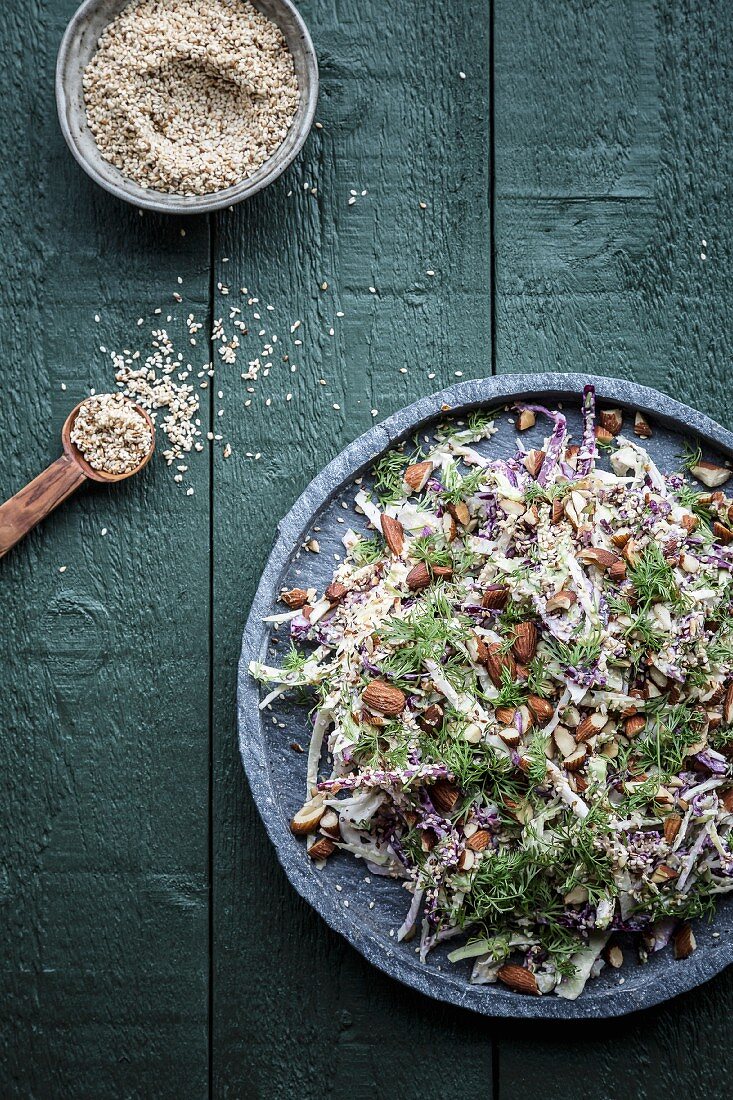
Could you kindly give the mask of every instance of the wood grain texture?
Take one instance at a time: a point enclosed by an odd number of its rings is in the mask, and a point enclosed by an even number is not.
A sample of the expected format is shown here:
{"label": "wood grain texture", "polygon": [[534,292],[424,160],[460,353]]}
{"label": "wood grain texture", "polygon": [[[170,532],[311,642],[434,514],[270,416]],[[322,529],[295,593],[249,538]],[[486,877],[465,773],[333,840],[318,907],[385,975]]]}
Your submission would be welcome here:
{"label": "wood grain texture", "polygon": [[522,0],[497,4],[495,65],[496,187],[496,332],[498,369],[591,370],[651,384],[729,423],[733,410],[727,378],[732,347],[733,236],[730,194],[733,25],[733,9],[726,2],[694,3],[627,0],[612,4],[576,2],[552,5]]}
{"label": "wood grain texture", "polygon": [[[191,465],[195,496],[187,498],[160,458],[130,483],[84,488],[0,562],[0,770],[2,774],[0,897],[3,933],[0,1029],[0,1091],[4,1097],[202,1096],[207,1081],[208,577],[208,462]],[[53,90],[55,51],[75,0],[31,0],[0,7],[0,84],[3,157],[0,166],[1,316],[0,468],[4,495],[10,495],[60,453],[60,431],[65,415],[90,389],[111,389],[112,365],[98,347],[134,347],[176,288],[186,296],[176,316],[192,308],[207,313],[209,240],[206,222],[181,223],[142,217],[97,190],[73,163],[57,128]]]}
{"label": "wood grain texture", "polygon": [[[729,186],[733,164],[733,9],[730,4],[627,0],[612,4],[580,1],[549,5],[538,0],[498,1],[495,21],[496,313],[497,370],[587,370],[653,385],[704,410],[729,427],[733,421],[729,379],[733,336],[733,195]],[[585,1098],[657,1100],[681,1093],[690,1097],[723,1096],[729,1071],[733,982],[729,973],[687,996],[643,1015],[598,1026],[547,1026],[522,1036],[504,1023],[496,1029],[499,1048],[499,1093],[503,1100]]]}
{"label": "wood grain texture", "polygon": [[[234,706],[236,661],[247,608],[281,515],[323,464],[378,417],[452,380],[456,370],[469,377],[487,372],[490,358],[488,115],[489,3],[473,0],[455,7],[447,20],[442,0],[396,0],[388,5],[350,0],[312,0],[301,5],[318,50],[322,82],[318,120],[302,158],[276,186],[220,220],[216,243],[217,279],[260,298],[258,307],[242,307],[251,322],[245,361],[259,353],[258,328],[280,335],[270,375],[256,384],[250,407],[228,386],[223,431],[234,447],[232,457],[215,463],[215,709],[213,1065],[215,1096],[292,1098],[394,1095],[406,1099],[439,1095],[454,1088],[454,1054],[461,1049],[463,1092],[476,1097],[491,1096],[491,1046],[485,1022],[425,1000],[372,970],[298,899],[280,871],[246,788],[236,745]],[[226,319],[232,294],[215,306]],[[246,459],[246,451],[263,454],[259,462]],[[289,325],[298,319],[303,324],[291,337]]]}

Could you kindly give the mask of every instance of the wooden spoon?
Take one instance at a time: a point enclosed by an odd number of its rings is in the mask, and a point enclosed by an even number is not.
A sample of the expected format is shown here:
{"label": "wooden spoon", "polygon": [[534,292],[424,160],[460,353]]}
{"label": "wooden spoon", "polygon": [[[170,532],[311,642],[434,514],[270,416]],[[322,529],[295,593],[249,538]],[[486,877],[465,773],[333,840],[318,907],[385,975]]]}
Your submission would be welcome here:
{"label": "wooden spoon", "polygon": [[148,452],[138,466],[129,472],[114,474],[95,469],[87,462],[78,448],[71,440],[71,432],[83,401],[73,409],[64,423],[61,434],[63,453],[58,459],[14,496],[0,506],[0,558],[37,524],[78,488],[89,479],[98,482],[119,482],[142,470],[152,457],[155,444],[154,425],[148,413],[130,400],[124,399],[144,417],[151,432],[151,444]]}

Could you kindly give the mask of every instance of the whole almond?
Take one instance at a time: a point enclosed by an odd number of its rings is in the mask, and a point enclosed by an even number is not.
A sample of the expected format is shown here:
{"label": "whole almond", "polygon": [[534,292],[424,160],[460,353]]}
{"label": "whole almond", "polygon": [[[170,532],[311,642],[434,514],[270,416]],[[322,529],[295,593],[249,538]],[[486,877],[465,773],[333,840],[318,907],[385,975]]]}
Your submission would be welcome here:
{"label": "whole almond", "polygon": [[674,841],[678,833],[683,820],[680,815],[676,813],[669,813],[664,820],[664,836],[667,843],[671,845]]}
{"label": "whole almond", "polygon": [[521,622],[514,627],[515,639],[512,648],[516,660],[523,665],[529,665],[536,653],[538,637],[537,627],[531,622]]}
{"label": "whole almond", "polygon": [[692,928],[689,922],[683,922],[676,931],[673,938],[674,950],[674,957],[678,960],[683,960],[689,957],[696,949],[696,943]]}
{"label": "whole almond", "polygon": [[362,700],[366,706],[380,713],[391,717],[399,715],[403,711],[406,704],[406,697],[400,689],[383,681],[373,680],[362,693]]}
{"label": "whole almond", "polygon": [[419,562],[408,573],[406,579],[406,583],[409,589],[413,591],[418,591],[427,588],[430,584],[432,579],[426,562]]}
{"label": "whole almond", "polygon": [[280,600],[292,609],[300,609],[308,602],[308,595],[306,591],[300,588],[295,588],[280,594]]}
{"label": "whole almond", "polygon": [[326,599],[333,603],[340,603],[347,594],[347,589],[343,584],[337,581],[333,581],[325,590],[324,595]]}
{"label": "whole almond", "polygon": [[429,791],[431,800],[436,809],[443,814],[450,813],[455,808],[460,796],[459,790],[452,784],[448,781],[442,779],[435,782]]}
{"label": "whole almond", "polygon": [[529,695],[527,699],[527,705],[538,724],[542,725],[549,721],[552,717],[555,709],[552,703],[536,695]]}
{"label": "whole almond", "polygon": [[481,852],[487,849],[491,842],[491,834],[486,830],[478,829],[466,842],[466,847],[475,852]]}
{"label": "whole almond", "polygon": [[646,417],[639,411],[635,412],[634,427],[634,433],[641,438],[650,438],[652,435],[652,429]]}
{"label": "whole almond", "polygon": [[481,604],[484,609],[503,609],[506,605],[509,595],[509,587],[499,584],[491,584],[486,587],[482,595]]}
{"label": "whole almond", "polygon": [[495,709],[495,715],[498,722],[503,726],[510,726],[513,724],[516,712],[514,708],[501,706]]}
{"label": "whole almond", "polygon": [[490,678],[495,687],[501,688],[503,684],[503,670],[507,668],[511,680],[514,681],[516,674],[516,664],[514,659],[511,654],[502,652],[502,647],[495,643],[487,646],[487,655],[484,663],[487,669]]}
{"label": "whole almond", "polygon": [[423,461],[418,463],[409,465],[406,469],[404,475],[404,480],[407,486],[413,491],[421,492],[431,475],[433,467],[431,461]]}
{"label": "whole almond", "polygon": [[432,576],[436,580],[448,580],[453,576],[453,567],[436,565],[431,567]]}
{"label": "whole almond", "polygon": [[321,836],[307,850],[307,854],[311,859],[316,860],[327,859],[335,850],[336,846],[332,838],[325,836]]}
{"label": "whole almond", "polygon": [[404,547],[404,529],[402,525],[398,520],[383,513],[381,517],[381,525],[383,534],[388,547],[395,556],[400,556]]}
{"label": "whole almond", "polygon": [[497,970],[497,976],[501,982],[513,990],[519,993],[538,996],[540,995],[535,976],[531,972],[516,964],[504,964]]}

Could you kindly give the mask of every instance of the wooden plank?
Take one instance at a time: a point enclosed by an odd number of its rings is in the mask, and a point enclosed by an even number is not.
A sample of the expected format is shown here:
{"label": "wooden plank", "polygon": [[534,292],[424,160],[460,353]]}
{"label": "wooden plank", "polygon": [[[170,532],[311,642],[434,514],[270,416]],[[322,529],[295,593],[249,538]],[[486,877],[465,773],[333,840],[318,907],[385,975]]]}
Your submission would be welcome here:
{"label": "wooden plank", "polygon": [[[208,462],[203,454],[191,466],[189,498],[160,458],[131,483],[82,491],[2,561],[0,718],[4,785],[2,816],[3,1009],[0,1036],[0,1090],[4,1096],[200,1096],[207,1081],[208,597]],[[3,159],[0,167],[2,264],[0,345],[3,365],[1,474],[4,493],[12,493],[58,454],[61,423],[69,409],[93,388],[113,388],[112,362],[98,347],[135,348],[155,321],[164,322],[175,289],[185,296],[168,328],[186,348],[185,316],[190,308],[208,315],[208,229],[206,221],[159,221],[106,197],[77,169],[59,134],[53,98],[54,53],[76,0],[32,0],[0,9]]]}
{"label": "wooden plank", "polygon": [[[300,902],[282,876],[245,786],[235,740],[235,671],[245,613],[281,516],[321,466],[370,424],[410,400],[453,380],[456,370],[469,377],[487,373],[490,363],[488,117],[489,20],[487,0],[470,0],[446,13],[442,0],[396,0],[388,5],[360,0],[311,0],[301,6],[314,37],[321,67],[320,123],[299,162],[269,191],[220,219],[217,278],[232,290],[217,306],[226,320],[230,303],[242,308],[250,328],[236,370],[218,370],[226,381],[222,435],[233,444],[232,457],[215,459],[215,710],[213,1066],[216,1096],[431,1096],[454,1089],[456,1052],[460,1050],[461,1090],[476,1097],[491,1095],[491,1047],[485,1022],[430,1003],[375,972]],[[238,374],[261,350],[260,328],[280,335],[270,374],[244,393]],[[243,285],[260,303],[248,307]]]}
{"label": "wooden plank", "polygon": [[[577,370],[632,378],[685,399],[730,426],[733,421],[730,368],[733,325],[733,201],[731,194],[733,92],[729,77],[733,46],[733,9],[726,3],[654,5],[646,0],[627,0],[613,5],[523,1],[497,4],[495,25],[496,337],[498,371]],[[599,1025],[544,1025],[521,1033],[505,1024],[499,1028],[499,1096],[506,1100],[537,1094],[547,1098],[638,1096],[650,1100],[680,1093],[694,1098],[718,1094],[731,1062],[728,1019],[733,1005],[733,982],[729,974],[676,1001],[638,1017]]]}
{"label": "wooden plank", "polygon": [[733,235],[729,189],[731,114],[730,64],[733,11],[726,3],[654,6],[647,0],[629,0],[607,7],[576,2],[556,6],[525,0],[496,6],[496,258],[497,369],[589,370],[649,383],[725,420],[732,413],[729,378]]}

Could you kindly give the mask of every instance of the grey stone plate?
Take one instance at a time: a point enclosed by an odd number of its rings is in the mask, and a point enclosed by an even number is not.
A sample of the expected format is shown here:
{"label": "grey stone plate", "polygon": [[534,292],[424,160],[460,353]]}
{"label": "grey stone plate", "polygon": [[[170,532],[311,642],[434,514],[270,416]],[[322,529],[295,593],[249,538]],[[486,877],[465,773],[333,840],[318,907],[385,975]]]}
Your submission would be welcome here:
{"label": "grey stone plate", "polygon": [[[697,951],[687,961],[675,961],[669,948],[655,956],[643,967],[630,960],[619,972],[606,968],[574,1003],[552,995],[540,998],[524,997],[499,986],[472,986],[469,981],[471,961],[450,965],[438,949],[421,965],[412,944],[398,944],[394,936],[409,906],[409,896],[398,882],[368,875],[363,862],[337,854],[321,872],[307,859],[303,842],[291,835],[288,822],[304,798],[306,758],[289,748],[292,741],[308,745],[307,709],[287,698],[276,701],[271,711],[259,712],[260,688],[248,675],[248,661],[272,659],[272,643],[282,652],[287,645],[287,624],[274,634],[261,618],[283,608],[276,603],[280,589],[310,582],[322,589],[331,578],[335,553],[344,552],[340,539],[349,524],[357,530],[365,519],[341,508],[342,501],[352,504],[354,477],[362,475],[387,448],[414,434],[428,435],[447,403],[457,418],[478,409],[499,408],[519,398],[563,407],[576,438],[580,427],[579,396],[585,383],[594,382],[600,401],[648,412],[655,430],[648,449],[663,470],[677,470],[685,439],[698,439],[707,457],[725,459],[733,456],[733,435],[705,416],[653,390],[619,380],[566,374],[498,376],[457,385],[405,408],[354,441],[316,477],[279,525],[279,534],[257,591],[244,635],[238,682],[239,746],[254,798],[280,861],[294,887],[324,918],[371,962],[386,973],[428,995],[491,1016],[559,1018],[609,1017],[621,1015],[664,1001],[713,977],[733,960],[733,898],[721,902],[713,923],[696,923]],[[513,452],[516,435],[505,414],[496,416],[500,430],[487,445],[495,455]],[[313,534],[321,545],[321,554],[301,553],[302,542]],[[539,421],[527,436],[539,445],[548,428]]]}

